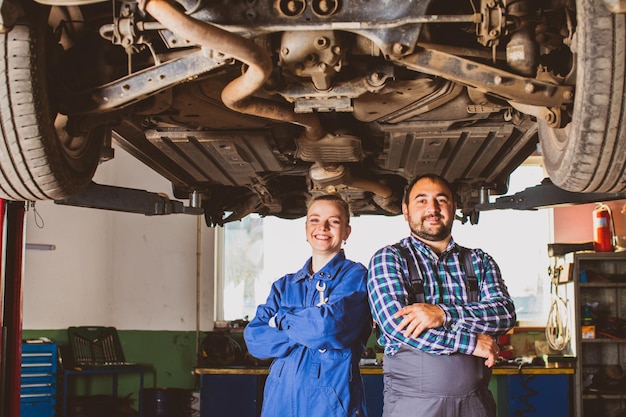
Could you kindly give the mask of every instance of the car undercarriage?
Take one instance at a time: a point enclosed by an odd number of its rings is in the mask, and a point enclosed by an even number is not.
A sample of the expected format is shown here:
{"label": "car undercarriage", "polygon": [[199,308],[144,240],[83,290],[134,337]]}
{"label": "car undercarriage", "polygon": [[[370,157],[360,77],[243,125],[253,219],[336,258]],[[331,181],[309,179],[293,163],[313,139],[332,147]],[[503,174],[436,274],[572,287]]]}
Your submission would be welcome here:
{"label": "car undercarriage", "polygon": [[14,14],[3,10],[4,71],[0,79],[0,114],[3,140],[0,144],[0,198],[23,201],[64,200],[87,190],[98,165],[111,157],[112,141],[170,181],[174,198],[191,200],[204,214],[208,225],[221,225],[253,213],[291,218],[304,216],[307,201],[316,193],[339,192],[349,201],[354,214],[399,215],[404,187],[416,174],[439,173],[457,188],[461,221],[478,222],[477,206],[507,192],[509,174],[531,155],[540,154],[552,182],[566,191],[618,193],[626,190],[625,73],[626,27],[623,0],[498,1],[490,0],[379,1],[359,0],[178,0],[107,1],[79,0],[10,1]]}

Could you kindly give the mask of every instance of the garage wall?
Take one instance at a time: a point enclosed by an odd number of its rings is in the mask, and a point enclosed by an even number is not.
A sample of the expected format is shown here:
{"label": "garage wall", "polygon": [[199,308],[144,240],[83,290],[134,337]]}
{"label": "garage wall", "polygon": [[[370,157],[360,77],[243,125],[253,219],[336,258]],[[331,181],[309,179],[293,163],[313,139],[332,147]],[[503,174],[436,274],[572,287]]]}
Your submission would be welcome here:
{"label": "garage wall", "polygon": [[[26,243],[55,244],[56,251],[27,250],[25,256],[24,291],[24,329],[62,329],[72,325],[99,325],[114,326],[121,329],[190,331],[196,329],[197,259],[197,229],[201,230],[200,328],[206,330],[213,327],[213,231],[195,216],[179,214],[163,216],[150,216],[57,205],[52,202],[38,202],[27,213]],[[172,195],[170,183],[118,148],[114,159],[101,165],[94,180],[99,184],[114,185],[123,184],[129,187]]]}
{"label": "garage wall", "polygon": [[[597,205],[594,203],[571,206],[558,207],[554,209],[555,229],[555,242],[569,242],[573,243],[593,241],[593,211]],[[622,211],[626,205],[626,200],[617,200],[604,203],[609,206],[611,210],[614,223],[616,236],[626,236],[626,215]]]}

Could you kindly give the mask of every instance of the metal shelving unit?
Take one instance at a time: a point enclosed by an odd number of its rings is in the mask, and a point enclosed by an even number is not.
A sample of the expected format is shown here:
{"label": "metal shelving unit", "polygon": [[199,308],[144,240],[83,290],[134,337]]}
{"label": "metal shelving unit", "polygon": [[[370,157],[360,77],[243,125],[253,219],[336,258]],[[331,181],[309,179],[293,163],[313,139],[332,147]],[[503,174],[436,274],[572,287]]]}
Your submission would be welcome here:
{"label": "metal shelving unit", "polygon": [[[574,301],[571,307],[574,312],[574,329],[572,333],[572,340],[577,361],[574,389],[575,417],[615,417],[626,411],[626,329],[622,323],[626,323],[626,252],[607,253],[581,252],[573,255],[572,279],[574,288]],[[595,339],[582,339],[583,311],[584,305],[597,305],[593,310],[593,325],[595,325]]]}

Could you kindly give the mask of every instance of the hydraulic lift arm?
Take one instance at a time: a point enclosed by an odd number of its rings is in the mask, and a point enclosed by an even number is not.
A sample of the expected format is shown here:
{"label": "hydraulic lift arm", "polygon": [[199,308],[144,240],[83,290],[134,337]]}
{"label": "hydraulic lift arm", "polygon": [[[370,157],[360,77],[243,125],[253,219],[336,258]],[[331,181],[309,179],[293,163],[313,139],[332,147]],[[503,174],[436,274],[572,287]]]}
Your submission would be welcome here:
{"label": "hydraulic lift arm", "polygon": [[544,179],[540,185],[530,187],[512,195],[499,197],[493,203],[476,204],[476,211],[485,211],[503,209],[528,210],[533,210],[563,205],[572,205],[626,199],[626,193],[582,193],[570,192],[562,189],[553,184],[549,179]]}
{"label": "hydraulic lift arm", "polygon": [[[148,216],[172,214],[184,214],[199,215],[203,213],[203,209],[195,205],[185,206],[181,201],[173,200],[161,194],[140,190],[99,184],[92,182],[84,192],[63,200],[55,200],[57,204],[143,214]],[[570,205],[626,199],[626,193],[579,193],[566,191],[551,183],[548,178],[539,185],[528,188],[512,195],[499,197],[494,202],[477,204],[475,208],[477,212],[504,209],[527,210],[533,210],[563,205]]]}
{"label": "hydraulic lift arm", "polygon": [[82,193],[63,200],[55,200],[55,204],[110,210],[131,213],[143,214],[148,216],[174,214],[184,214],[199,215],[203,213],[202,208],[198,207],[185,206],[182,202],[175,200],[170,200],[167,196],[142,190],[133,189],[106,185],[102,185],[92,182]]}

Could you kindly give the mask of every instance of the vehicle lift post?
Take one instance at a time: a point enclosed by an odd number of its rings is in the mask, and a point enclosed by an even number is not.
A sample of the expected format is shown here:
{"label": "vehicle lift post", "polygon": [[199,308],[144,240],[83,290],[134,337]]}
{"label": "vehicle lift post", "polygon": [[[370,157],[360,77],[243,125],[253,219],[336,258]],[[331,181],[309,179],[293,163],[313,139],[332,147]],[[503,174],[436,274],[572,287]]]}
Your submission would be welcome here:
{"label": "vehicle lift post", "polygon": [[0,327],[2,331],[0,335],[0,417],[20,417],[20,387],[22,332],[22,279],[24,267],[23,257],[25,246],[25,208],[27,203],[9,201],[0,199],[0,259]]}

